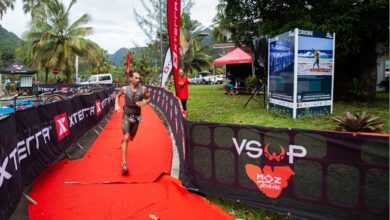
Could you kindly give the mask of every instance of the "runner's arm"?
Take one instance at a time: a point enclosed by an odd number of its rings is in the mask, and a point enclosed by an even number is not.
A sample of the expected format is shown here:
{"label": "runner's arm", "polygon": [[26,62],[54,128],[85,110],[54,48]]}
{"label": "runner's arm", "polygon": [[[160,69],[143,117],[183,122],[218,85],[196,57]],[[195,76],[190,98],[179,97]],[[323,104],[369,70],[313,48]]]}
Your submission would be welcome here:
{"label": "runner's arm", "polygon": [[121,88],[118,92],[115,98],[115,111],[119,112],[118,113],[120,112],[119,99],[121,96],[125,94],[125,87],[121,87]]}
{"label": "runner's arm", "polygon": [[144,100],[143,100],[145,104],[149,104],[150,102],[150,90],[145,86],[143,86],[143,92]]}

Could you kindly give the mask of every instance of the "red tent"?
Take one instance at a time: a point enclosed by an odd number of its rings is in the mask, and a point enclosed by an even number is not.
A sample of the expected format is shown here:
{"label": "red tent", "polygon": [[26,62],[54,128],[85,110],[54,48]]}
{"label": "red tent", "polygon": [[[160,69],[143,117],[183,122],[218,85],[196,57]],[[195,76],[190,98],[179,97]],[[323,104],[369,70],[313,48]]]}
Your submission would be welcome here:
{"label": "red tent", "polygon": [[213,61],[213,65],[218,65],[233,64],[237,64],[252,63],[252,57],[248,54],[239,48],[237,48],[235,49],[229,53]]}

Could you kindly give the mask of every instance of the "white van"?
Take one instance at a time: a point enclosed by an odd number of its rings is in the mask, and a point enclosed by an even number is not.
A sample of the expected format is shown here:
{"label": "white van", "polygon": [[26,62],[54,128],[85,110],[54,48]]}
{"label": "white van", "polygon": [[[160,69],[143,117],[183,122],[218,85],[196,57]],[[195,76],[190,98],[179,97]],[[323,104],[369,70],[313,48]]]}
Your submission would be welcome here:
{"label": "white van", "polygon": [[111,84],[113,83],[112,74],[108,73],[106,74],[98,74],[90,76],[90,77],[87,81],[79,83],[82,85],[99,84]]}

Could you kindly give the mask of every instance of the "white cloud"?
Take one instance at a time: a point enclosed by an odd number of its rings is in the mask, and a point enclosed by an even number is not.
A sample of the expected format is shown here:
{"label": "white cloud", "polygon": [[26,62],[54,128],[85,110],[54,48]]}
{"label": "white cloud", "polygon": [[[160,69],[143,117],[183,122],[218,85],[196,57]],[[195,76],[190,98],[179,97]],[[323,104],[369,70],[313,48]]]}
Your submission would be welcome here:
{"label": "white cloud", "polygon": [[[112,0],[108,1],[88,0],[79,0],[73,7],[71,11],[71,19],[73,21],[86,13],[90,15],[91,21],[88,26],[93,27],[93,34],[88,37],[110,53],[113,53],[121,47],[129,48],[135,46],[134,43],[140,46],[146,45],[148,39],[136,23],[133,12],[133,7],[142,14],[143,8],[139,0]],[[28,29],[28,23],[30,20],[30,15],[23,14],[22,4],[22,0],[16,0],[15,6],[14,10],[8,9],[0,23],[3,27],[21,37],[23,33]],[[216,6],[219,0],[196,0],[193,8],[191,12],[191,17],[196,20],[200,21],[204,26],[208,26],[212,24],[212,19],[216,12]],[[67,5],[69,0],[63,1]]]}

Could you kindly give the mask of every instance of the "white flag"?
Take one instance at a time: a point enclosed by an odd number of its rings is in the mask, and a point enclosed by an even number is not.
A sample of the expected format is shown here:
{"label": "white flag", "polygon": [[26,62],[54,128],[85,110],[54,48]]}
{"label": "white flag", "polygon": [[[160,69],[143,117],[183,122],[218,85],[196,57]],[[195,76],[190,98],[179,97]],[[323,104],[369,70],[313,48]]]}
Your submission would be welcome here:
{"label": "white flag", "polygon": [[166,53],[163,67],[162,74],[161,87],[164,87],[165,85],[166,80],[167,80],[170,73],[172,69],[172,62],[170,48],[168,48]]}

